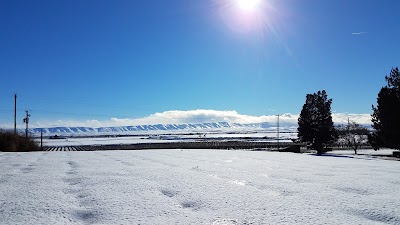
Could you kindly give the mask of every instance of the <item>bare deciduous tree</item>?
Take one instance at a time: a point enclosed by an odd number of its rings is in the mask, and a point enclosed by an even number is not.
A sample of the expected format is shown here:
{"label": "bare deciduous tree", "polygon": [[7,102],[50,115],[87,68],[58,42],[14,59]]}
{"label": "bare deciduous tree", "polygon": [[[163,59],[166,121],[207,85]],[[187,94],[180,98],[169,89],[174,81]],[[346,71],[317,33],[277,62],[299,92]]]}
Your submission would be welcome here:
{"label": "bare deciduous tree", "polygon": [[346,126],[342,126],[338,128],[340,137],[343,141],[346,146],[351,147],[354,151],[357,155],[357,151],[360,147],[368,142],[368,136],[369,132],[368,129],[361,125],[355,122],[349,121],[348,125]]}

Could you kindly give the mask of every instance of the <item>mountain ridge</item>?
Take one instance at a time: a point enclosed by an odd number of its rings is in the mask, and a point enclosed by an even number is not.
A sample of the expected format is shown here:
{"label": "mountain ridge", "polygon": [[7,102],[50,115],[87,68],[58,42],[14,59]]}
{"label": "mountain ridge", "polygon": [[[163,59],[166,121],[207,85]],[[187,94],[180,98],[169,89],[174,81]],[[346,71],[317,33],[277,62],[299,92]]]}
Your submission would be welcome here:
{"label": "mountain ridge", "polygon": [[124,134],[131,133],[131,134],[143,132],[160,131],[192,131],[196,132],[196,131],[231,130],[260,130],[270,128],[271,126],[269,122],[243,124],[239,123],[217,122],[211,123],[199,123],[177,124],[163,124],[145,125],[127,126],[105,127],[100,127],[96,128],[90,127],[61,127],[39,128],[33,128],[29,129],[30,133],[35,135],[40,134],[42,130],[44,135],[57,135],[84,134]]}

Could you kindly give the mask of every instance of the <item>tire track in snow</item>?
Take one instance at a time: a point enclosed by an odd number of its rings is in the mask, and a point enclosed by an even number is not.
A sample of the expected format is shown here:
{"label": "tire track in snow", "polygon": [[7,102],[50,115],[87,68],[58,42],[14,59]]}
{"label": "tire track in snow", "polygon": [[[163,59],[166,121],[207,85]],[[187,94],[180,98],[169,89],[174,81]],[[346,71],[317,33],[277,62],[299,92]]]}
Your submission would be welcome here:
{"label": "tire track in snow", "polygon": [[[197,166],[191,168],[191,171],[203,174],[203,176],[210,177],[214,179],[222,180],[226,183],[245,187],[258,189],[258,190],[262,191],[268,195],[273,196],[292,196],[299,192],[287,189],[288,188],[283,186],[279,188],[272,185],[268,185],[263,183],[256,183],[245,180],[247,179],[242,179],[234,178],[230,176],[212,173]],[[225,168],[232,171],[236,174],[245,173],[248,171],[243,171],[226,166],[221,165],[220,167]],[[293,183],[293,185],[297,185],[302,182],[299,180],[276,177],[280,179],[285,179]],[[256,174],[261,177],[265,177],[264,173]]]}
{"label": "tire track in snow", "polygon": [[172,198],[175,203],[178,207],[182,209],[187,210],[187,209],[196,212],[207,206],[203,200],[199,199],[188,198],[182,197],[185,200],[179,200],[180,195],[181,191],[179,190],[168,188],[161,188],[160,191],[163,195],[169,198]]}
{"label": "tire track in snow", "polygon": [[[15,157],[16,155],[17,154],[13,153],[5,153],[1,155],[0,158],[0,163],[4,162],[2,161],[7,161],[11,158]],[[17,156],[21,156],[19,155],[17,155]]]}
{"label": "tire track in snow", "polygon": [[5,158],[0,159],[0,163],[3,164],[2,168],[5,168],[6,173],[1,173],[0,176],[0,184],[4,184],[10,181],[10,180],[14,175],[19,174],[22,170],[21,157],[22,156],[21,153],[6,153],[1,156]]}
{"label": "tire track in snow", "polygon": [[5,183],[9,182],[10,178],[14,175],[10,174],[1,174],[0,177],[0,185]]}
{"label": "tire track in snow", "polygon": [[[204,170],[198,166],[194,166],[189,169],[188,173],[195,173],[192,177],[199,177],[200,172],[200,177],[204,177],[214,179],[222,180],[225,184],[230,185],[236,185],[241,186],[244,188],[248,188],[255,189],[267,195],[276,197],[277,196],[290,196],[296,193],[294,191],[282,190],[273,189],[272,186],[266,186],[254,184],[250,182],[243,180],[238,180],[228,176],[218,175],[214,173]],[[190,210],[196,212],[205,209],[212,207],[207,201],[200,198],[194,198],[189,195],[185,197],[180,195],[182,191],[176,189],[166,188],[162,188],[160,191],[163,195],[169,198],[173,198],[180,208],[186,210]],[[203,161],[201,160],[195,160],[184,157],[177,157],[186,161]],[[242,172],[230,167],[225,167],[235,172]],[[167,154],[160,154],[165,156],[174,157]],[[246,223],[239,223],[236,219],[237,224],[248,224]],[[227,221],[235,221],[233,220],[226,220]],[[220,220],[220,222],[225,220]],[[216,223],[214,224],[220,224]]]}
{"label": "tire track in snow", "polygon": [[[38,164],[43,161],[43,160],[46,155],[46,154],[44,151],[43,153],[26,163],[25,162],[23,166],[21,164],[17,164],[22,167],[18,168],[21,170],[19,171],[23,173],[23,174],[27,174],[34,173],[37,168]],[[24,156],[28,156],[30,160],[30,154],[32,153],[23,153],[27,155]]]}
{"label": "tire track in snow", "polygon": [[[181,196],[182,190],[176,186],[181,187],[170,180],[164,178],[171,176],[159,174],[159,171],[171,171],[178,167],[178,165],[167,163],[165,161],[153,159],[151,156],[135,155],[134,156],[121,158],[119,157],[108,157],[123,166],[121,170],[127,172],[128,179],[138,179],[141,181],[136,184],[139,186],[143,185],[151,187],[148,194],[139,194],[138,196],[145,197],[141,200],[147,201],[145,200],[149,197],[145,195],[152,194],[154,201],[150,203],[148,207],[152,208],[151,204],[157,205],[157,202],[171,206],[170,210],[164,210],[154,211],[151,213],[159,213],[159,216],[172,215],[178,215],[191,213],[195,213],[203,208],[206,204],[200,199],[194,199],[190,197]],[[144,166],[149,170],[143,171]],[[138,170],[134,167],[142,168],[142,170]]]}
{"label": "tire track in snow", "polygon": [[358,216],[369,220],[375,222],[381,222],[387,224],[391,224],[395,225],[400,224],[400,218],[398,215],[394,214],[388,214],[384,212],[380,209],[356,209],[358,210],[353,210],[349,211],[349,214]]}
{"label": "tire track in snow", "polygon": [[[164,177],[160,175],[147,177],[139,175],[140,179],[148,181],[152,183],[154,187],[159,187],[155,189],[157,189],[161,195],[167,198],[172,200],[171,204],[175,205],[179,208],[183,210],[189,210],[193,212],[199,211],[208,205],[201,199],[194,199],[196,198],[182,196],[179,194],[183,191],[173,187],[174,185],[169,186],[159,182],[160,178],[157,176]],[[164,161],[148,157],[135,155],[135,158],[130,158],[130,162],[123,160],[114,158],[114,161],[118,162],[128,168],[125,171],[137,174],[131,169],[136,165],[131,161],[133,160],[139,163],[147,165],[150,163],[157,165],[157,166],[151,166],[151,168],[158,168],[158,166],[170,168],[172,169],[177,168],[178,170],[179,165],[177,164],[167,163]]]}
{"label": "tire track in snow", "polygon": [[71,159],[67,162],[69,169],[65,174],[67,176],[62,180],[70,187],[63,193],[72,195],[78,203],[77,209],[72,210],[71,215],[75,220],[81,221],[85,223],[97,223],[101,222],[101,215],[103,215],[102,210],[97,207],[99,204],[96,199],[91,196],[86,189],[85,181],[88,179],[79,175],[79,166],[77,162]]}
{"label": "tire track in snow", "polygon": [[[249,188],[253,188],[263,192],[264,193],[269,196],[273,196],[275,197],[282,196],[286,197],[295,195],[298,191],[293,190],[286,187],[282,186],[277,187],[272,185],[268,185],[263,183],[256,183],[250,182],[245,179],[236,178],[226,175],[217,174],[203,169],[198,166],[194,166],[190,168],[190,172],[201,173],[203,177],[210,177],[213,179],[223,180],[226,183],[230,185],[235,185]],[[191,158],[179,155],[173,154],[172,155],[164,152],[157,152],[157,156],[158,155],[166,156],[172,158],[171,161],[176,158],[182,159],[184,161],[191,161],[198,162],[201,164],[207,164],[211,166],[215,166],[215,162],[205,159],[198,159],[198,154],[193,154],[188,150],[184,150],[185,154],[189,153],[194,158]],[[227,163],[226,165],[219,164],[218,167],[223,168],[236,174],[244,174],[243,176],[245,177],[252,174],[247,171],[240,170],[232,167],[231,166],[235,160],[244,160],[238,156],[234,156],[234,157],[228,160],[224,159],[216,159],[219,161]],[[286,180],[290,182],[295,186],[303,183],[305,184],[312,183],[307,180],[294,177],[296,178],[282,178],[281,176],[277,176],[274,178]],[[257,175],[265,178],[265,173],[261,173]],[[265,162],[264,158],[257,161]],[[247,158],[248,159],[254,159],[252,158]]]}
{"label": "tire track in snow", "polygon": [[[264,185],[261,183],[252,183],[243,179],[239,179],[235,176],[229,176],[229,174],[233,175],[238,172],[243,172],[229,166],[224,167],[232,171],[226,176],[219,173],[213,173],[206,170],[208,164],[213,162],[204,161],[204,163],[191,163],[196,160],[178,155],[175,159],[174,155],[166,154],[159,152],[140,152],[139,155],[135,154],[130,157],[122,156],[125,158],[118,157],[113,160],[123,165],[125,172],[137,166],[142,169],[144,165],[148,170],[144,172],[145,176],[138,176],[142,179],[148,180],[154,184],[151,186],[158,190],[160,195],[164,197],[169,205],[177,207],[181,212],[198,214],[208,210],[220,208],[224,204],[233,204],[225,202],[225,198],[221,198],[219,205],[213,205],[211,200],[206,196],[198,195],[192,195],[193,191],[199,188],[195,183],[176,183],[182,175],[189,177],[205,178],[207,183],[215,183],[215,179],[222,180],[216,183],[219,186],[231,186],[234,190],[237,185],[240,190],[251,189],[256,190],[260,195],[269,196],[273,198],[281,196],[285,197],[294,195],[296,192],[282,188],[281,190],[271,185]],[[232,221],[223,217],[217,222],[228,221]],[[233,220],[240,224],[248,224],[240,220]],[[165,170],[167,173],[160,174],[160,170]],[[212,224],[216,220],[210,220],[208,224]],[[135,174],[141,174],[136,169]],[[265,174],[260,174],[260,176],[265,176]],[[231,164],[233,162],[225,162]],[[198,165],[205,165],[203,166],[195,166]],[[171,164],[175,165],[170,167]],[[192,165],[190,168],[188,165]],[[178,158],[181,160],[176,160]]]}
{"label": "tire track in snow", "polygon": [[[161,216],[167,214],[178,215],[182,213],[188,213],[188,211],[195,212],[201,209],[205,205],[203,201],[191,198],[185,198],[184,196],[180,196],[181,190],[174,185],[175,181],[171,183],[171,180],[164,178],[170,176],[160,174],[160,171],[174,171],[176,168],[179,172],[179,164],[168,163],[168,161],[153,158],[152,156],[146,155],[146,156],[134,154],[127,157],[126,155],[120,156],[114,156],[106,154],[101,154],[115,163],[122,165],[118,167],[120,171],[125,171],[126,175],[123,175],[129,179],[141,180],[135,184],[139,186],[135,188],[141,189],[147,186],[151,187],[148,193],[152,195],[154,199],[160,199],[161,203],[165,201],[176,210],[163,211],[159,212]],[[139,194],[138,196],[144,197],[145,202],[147,197],[146,194]],[[149,204],[157,204],[157,202],[152,202]],[[159,197],[164,197],[167,198],[163,200]],[[104,163],[111,163],[109,160]],[[146,171],[142,169],[146,167]],[[164,182],[167,181],[167,186]],[[139,170],[136,168],[142,168]]]}

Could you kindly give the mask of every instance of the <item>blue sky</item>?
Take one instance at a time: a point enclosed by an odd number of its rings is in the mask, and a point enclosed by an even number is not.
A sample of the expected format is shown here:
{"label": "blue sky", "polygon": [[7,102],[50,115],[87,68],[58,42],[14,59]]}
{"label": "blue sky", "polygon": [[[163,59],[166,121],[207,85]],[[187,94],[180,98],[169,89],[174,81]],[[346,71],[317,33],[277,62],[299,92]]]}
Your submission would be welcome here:
{"label": "blue sky", "polygon": [[340,113],[370,114],[378,92],[385,83],[384,78],[400,62],[399,25],[400,0],[265,0],[250,12],[239,8],[236,0],[213,0],[79,1],[34,1],[16,0],[0,2],[0,124],[10,124],[13,120],[13,94],[18,93],[18,121],[22,119],[25,109],[30,109],[32,116],[31,121],[41,125],[55,121],[108,121],[112,118],[137,119],[172,110],[187,111],[202,109],[221,111],[235,111],[241,115],[259,116],[288,113],[299,114],[306,95],[324,89],[333,100],[332,111]]}

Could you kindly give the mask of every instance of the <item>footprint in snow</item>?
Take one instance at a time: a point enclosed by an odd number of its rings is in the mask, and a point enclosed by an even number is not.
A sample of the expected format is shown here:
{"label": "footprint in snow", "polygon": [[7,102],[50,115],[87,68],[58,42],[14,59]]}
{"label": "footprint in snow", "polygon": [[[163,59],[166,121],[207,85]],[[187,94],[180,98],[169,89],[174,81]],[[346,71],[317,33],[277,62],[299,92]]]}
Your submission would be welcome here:
{"label": "footprint in snow", "polygon": [[212,225],[236,225],[240,224],[235,220],[233,219],[218,219],[214,221],[213,220]]}

